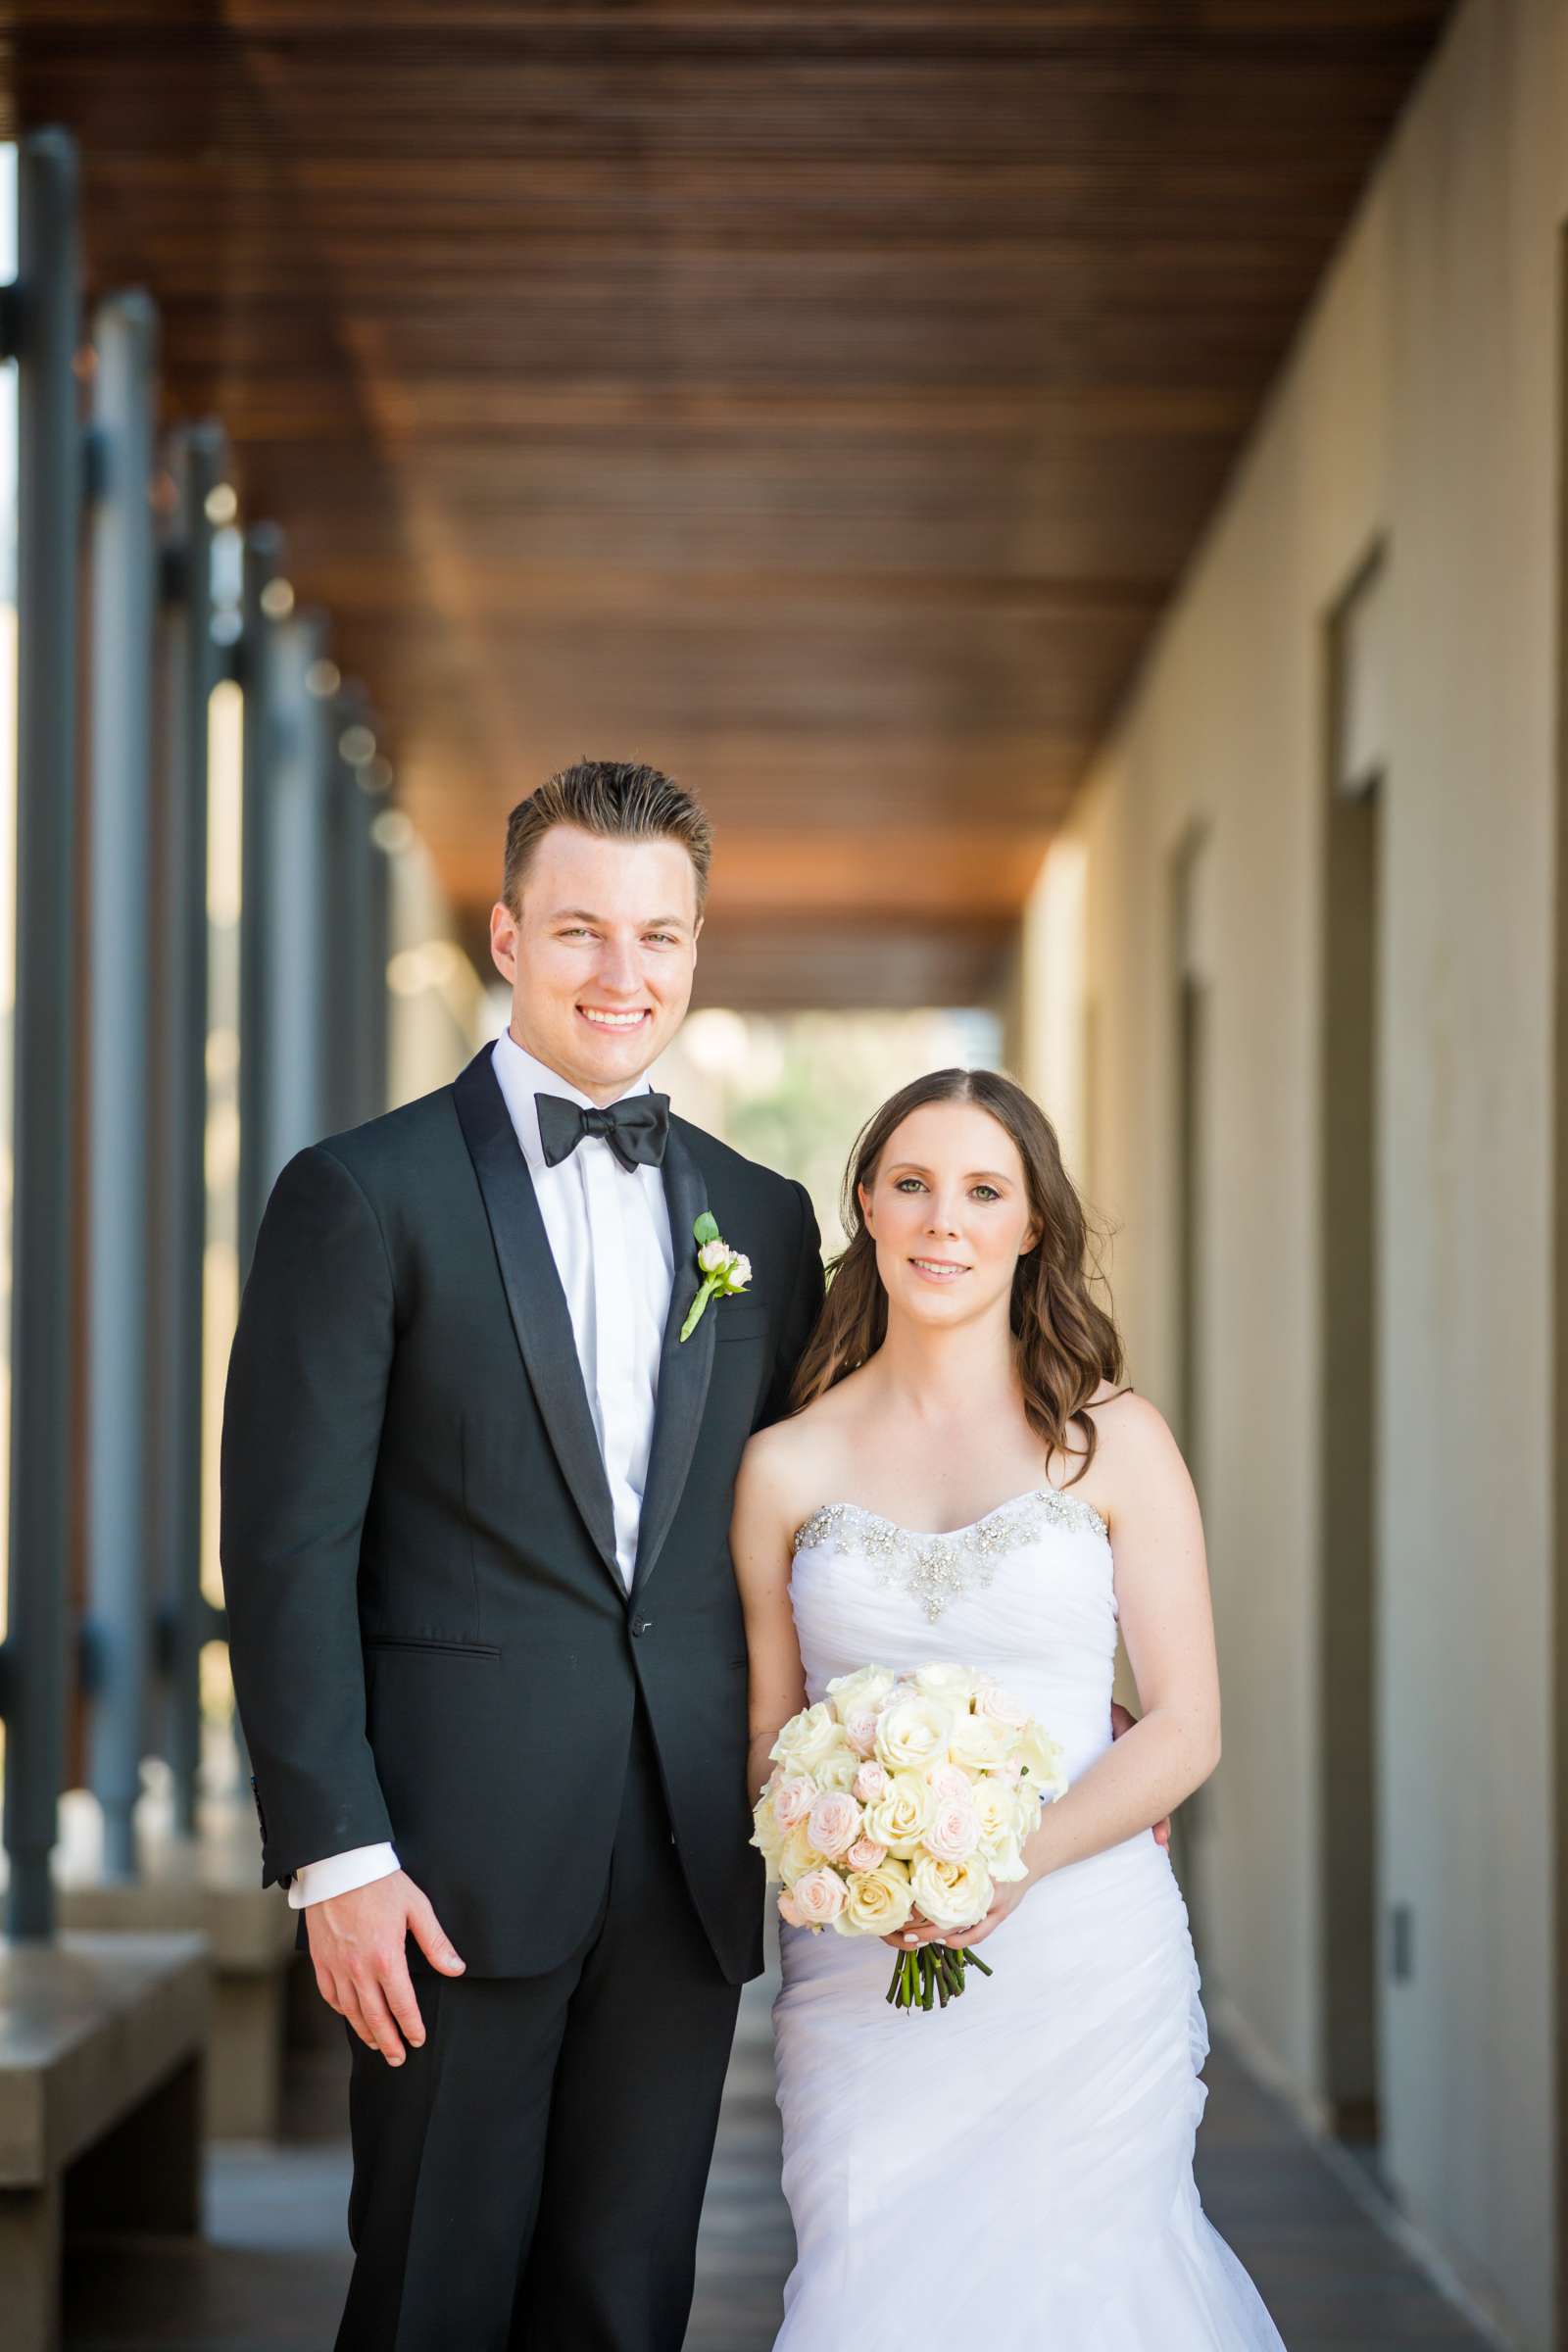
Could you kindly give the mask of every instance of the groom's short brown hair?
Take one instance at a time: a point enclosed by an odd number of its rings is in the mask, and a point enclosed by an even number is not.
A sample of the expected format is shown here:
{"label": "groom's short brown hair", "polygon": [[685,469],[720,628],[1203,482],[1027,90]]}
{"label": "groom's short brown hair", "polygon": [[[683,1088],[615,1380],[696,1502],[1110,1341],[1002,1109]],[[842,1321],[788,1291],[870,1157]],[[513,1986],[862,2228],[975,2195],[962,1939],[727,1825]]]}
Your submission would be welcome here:
{"label": "groom's short brown hair", "polygon": [[656,768],[639,762],[583,760],[557,773],[512,810],[508,821],[502,897],[514,918],[519,914],[521,884],[536,845],[551,828],[565,824],[604,838],[638,840],[669,838],[687,850],[695,872],[698,914],[704,909],[711,854],[711,829],[707,815],[693,796]]}

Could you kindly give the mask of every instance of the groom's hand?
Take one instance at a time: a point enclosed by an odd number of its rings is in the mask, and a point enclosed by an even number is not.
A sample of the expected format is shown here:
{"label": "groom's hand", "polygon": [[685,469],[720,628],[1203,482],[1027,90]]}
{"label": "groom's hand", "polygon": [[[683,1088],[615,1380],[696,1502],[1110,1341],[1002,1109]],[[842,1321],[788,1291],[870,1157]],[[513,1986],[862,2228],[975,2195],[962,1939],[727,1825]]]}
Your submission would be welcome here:
{"label": "groom's hand", "polygon": [[[1110,1711],[1112,1740],[1118,1739],[1134,1726],[1136,1719],[1124,1705],[1112,1700]],[[1167,1848],[1170,1842],[1171,1823],[1168,1815],[1153,1826],[1152,1834],[1158,1843]]]}
{"label": "groom's hand", "polygon": [[318,1988],[330,2007],[343,2016],[367,2046],[379,2049],[392,2066],[404,2064],[406,2045],[421,2046],[426,2036],[406,1959],[406,1936],[411,1933],[434,1968],[454,1977],[466,1967],[439,1924],[425,1893],[402,1870],[307,1907],[308,1937]]}

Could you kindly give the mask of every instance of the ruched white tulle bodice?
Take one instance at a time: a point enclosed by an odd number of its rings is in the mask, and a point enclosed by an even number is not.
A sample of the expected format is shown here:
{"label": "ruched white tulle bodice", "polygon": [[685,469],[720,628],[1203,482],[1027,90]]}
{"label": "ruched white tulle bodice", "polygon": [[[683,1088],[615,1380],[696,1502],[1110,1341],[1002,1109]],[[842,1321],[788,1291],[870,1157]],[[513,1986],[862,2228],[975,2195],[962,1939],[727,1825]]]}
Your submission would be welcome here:
{"label": "ruched white tulle bodice", "polygon": [[[782,1927],[783,1985],[774,2007],[786,2186],[799,2243],[776,2352],[917,2352],[962,2335],[999,2352],[1276,2352],[1282,2341],[1247,2274],[1203,2215],[1191,2170],[1207,2040],[1185,1907],[1167,1856],[1148,1832],[1041,1880],[985,1947],[993,1971],[946,2010],[910,2017],[884,2003],[892,1957],[882,1941]],[[967,1529],[923,1535],[851,1503],[825,1502],[797,1533],[791,1593],[809,1699],[820,1700],[830,1678],[872,1662],[900,1670],[942,1659],[987,1671],[1028,1704],[1078,1778],[1107,1746],[1117,1623],[1110,1541],[1102,1515],[1079,1496],[1049,1488],[1008,1499]]]}

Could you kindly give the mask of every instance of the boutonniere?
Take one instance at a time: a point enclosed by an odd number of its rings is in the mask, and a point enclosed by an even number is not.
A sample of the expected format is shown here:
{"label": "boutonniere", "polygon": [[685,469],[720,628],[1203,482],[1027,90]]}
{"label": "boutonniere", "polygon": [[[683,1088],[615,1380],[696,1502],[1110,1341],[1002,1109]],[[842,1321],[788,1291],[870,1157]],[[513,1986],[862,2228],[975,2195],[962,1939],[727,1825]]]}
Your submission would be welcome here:
{"label": "boutonniere", "polygon": [[697,1261],[704,1278],[680,1331],[679,1341],[687,1340],[701,1318],[710,1298],[732,1296],[744,1291],[750,1281],[752,1272],[750,1257],[731,1249],[720,1237],[716,1221],[707,1210],[696,1219],[693,1230],[698,1247]]}

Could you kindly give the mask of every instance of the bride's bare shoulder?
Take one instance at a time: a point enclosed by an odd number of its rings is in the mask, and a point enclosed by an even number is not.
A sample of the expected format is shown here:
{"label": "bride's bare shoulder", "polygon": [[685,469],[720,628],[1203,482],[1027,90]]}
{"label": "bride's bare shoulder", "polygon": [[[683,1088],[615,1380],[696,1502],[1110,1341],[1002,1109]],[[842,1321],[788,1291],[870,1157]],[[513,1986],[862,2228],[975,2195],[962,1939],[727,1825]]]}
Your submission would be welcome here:
{"label": "bride's bare shoulder", "polygon": [[837,1494],[850,1446],[849,1434],[852,1418],[843,1399],[843,1391],[852,1385],[855,1375],[794,1414],[753,1435],[744,1451],[737,1483],[737,1507],[761,1511],[791,1529],[804,1522],[822,1500]]}
{"label": "bride's bare shoulder", "polygon": [[1166,1419],[1152,1400],[1124,1386],[1105,1382],[1086,1405],[1098,1437],[1092,1482],[1103,1514],[1112,1524],[1134,1504],[1170,1496],[1173,1488],[1190,1484],[1180,1448]]}

